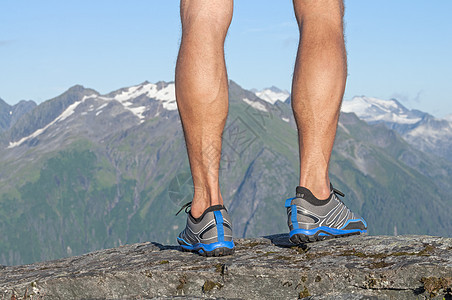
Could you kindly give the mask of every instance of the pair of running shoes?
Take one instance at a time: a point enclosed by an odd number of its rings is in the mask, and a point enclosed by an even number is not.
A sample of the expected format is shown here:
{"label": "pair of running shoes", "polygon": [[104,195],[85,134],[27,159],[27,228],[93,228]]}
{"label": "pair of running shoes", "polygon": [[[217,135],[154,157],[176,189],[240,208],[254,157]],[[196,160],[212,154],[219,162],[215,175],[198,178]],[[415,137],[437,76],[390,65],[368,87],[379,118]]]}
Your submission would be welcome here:
{"label": "pair of running shoes", "polygon": [[[306,188],[299,186],[296,189],[296,197],[287,199],[285,205],[287,212],[287,222],[290,230],[289,237],[290,242],[297,244],[318,241],[330,238],[361,234],[367,233],[367,225],[364,219],[350,211],[338,196],[344,197],[344,194],[331,186],[330,197],[326,200],[319,200]],[[217,205],[209,207],[199,218],[194,218],[188,210],[191,203],[187,203],[179,212],[184,208],[188,215],[186,227],[177,238],[178,242],[184,250],[198,253],[203,256],[221,256],[234,254],[234,245],[232,233],[232,222],[224,205]]]}

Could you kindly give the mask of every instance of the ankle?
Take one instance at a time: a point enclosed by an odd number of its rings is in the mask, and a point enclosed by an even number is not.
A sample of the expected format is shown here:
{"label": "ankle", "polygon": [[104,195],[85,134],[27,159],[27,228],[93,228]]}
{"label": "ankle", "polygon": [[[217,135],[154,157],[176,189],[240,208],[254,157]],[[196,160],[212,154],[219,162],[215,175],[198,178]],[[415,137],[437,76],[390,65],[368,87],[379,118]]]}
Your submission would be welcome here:
{"label": "ankle", "polygon": [[209,206],[207,203],[203,202],[197,202],[193,200],[190,211],[190,214],[195,218],[199,218],[203,213]]}
{"label": "ankle", "polygon": [[330,188],[325,188],[325,186],[318,187],[316,186],[317,187],[310,186],[312,187],[307,186],[306,188],[308,188],[315,197],[320,200],[327,200],[329,197],[331,193]]}
{"label": "ankle", "polygon": [[198,218],[203,214],[205,210],[212,206],[217,205],[223,205],[223,201],[221,197],[221,195],[218,197],[213,197],[209,195],[207,195],[204,197],[195,196],[193,199],[190,212],[191,212],[191,214],[194,218]]}
{"label": "ankle", "polygon": [[321,200],[325,200],[329,198],[331,192],[330,188],[329,179],[327,182],[321,181],[310,181],[312,182],[306,181],[300,181],[300,186],[302,186],[310,190],[313,195],[318,199]]}

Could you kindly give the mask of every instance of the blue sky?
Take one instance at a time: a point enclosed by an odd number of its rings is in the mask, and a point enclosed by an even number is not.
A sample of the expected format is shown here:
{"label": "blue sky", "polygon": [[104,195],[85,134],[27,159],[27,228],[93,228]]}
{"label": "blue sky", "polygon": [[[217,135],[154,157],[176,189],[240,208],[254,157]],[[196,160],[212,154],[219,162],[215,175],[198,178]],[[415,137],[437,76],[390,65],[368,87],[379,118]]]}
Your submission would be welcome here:
{"label": "blue sky", "polygon": [[[90,0],[44,0],[40,1],[24,0],[0,0],[0,97],[11,105],[23,99],[30,99],[41,102],[60,94],[75,84],[81,84],[104,93],[146,81],[155,82],[161,80],[172,81],[180,36],[179,1],[175,0],[160,1],[154,0]],[[365,95],[386,99],[395,97],[408,107],[423,110],[440,117],[452,113],[452,20],[450,16],[452,1],[381,0],[377,1],[347,0],[345,18],[349,71],[345,99],[349,99],[355,95]],[[245,88],[262,88],[274,85],[289,91],[298,38],[298,32],[292,9],[292,0],[236,0],[234,4],[235,13],[226,44],[226,55],[229,77]]]}

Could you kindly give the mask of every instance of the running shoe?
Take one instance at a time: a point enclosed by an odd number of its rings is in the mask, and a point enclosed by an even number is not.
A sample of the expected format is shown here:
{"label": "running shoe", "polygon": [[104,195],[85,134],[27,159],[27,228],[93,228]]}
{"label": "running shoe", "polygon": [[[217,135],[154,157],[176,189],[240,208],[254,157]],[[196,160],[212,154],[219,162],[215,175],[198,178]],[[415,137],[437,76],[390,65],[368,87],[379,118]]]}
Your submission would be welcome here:
{"label": "running shoe", "polygon": [[198,218],[194,218],[191,214],[191,212],[187,210],[191,204],[191,202],[185,205],[178,213],[184,208],[188,215],[187,220],[186,228],[181,232],[177,238],[178,242],[183,249],[187,251],[195,252],[203,256],[222,256],[234,254],[234,243],[232,237],[232,223],[226,209],[223,205],[214,205],[205,210],[203,214]]}
{"label": "running shoe", "polygon": [[299,186],[296,189],[296,197],[287,199],[285,203],[288,216],[288,224],[290,232],[289,236],[289,240],[295,244],[318,241],[330,238],[362,234],[367,233],[367,224],[364,219],[349,210],[343,202],[337,196],[345,197],[344,194],[331,186],[331,194],[327,200],[320,200],[315,197],[309,189]]}

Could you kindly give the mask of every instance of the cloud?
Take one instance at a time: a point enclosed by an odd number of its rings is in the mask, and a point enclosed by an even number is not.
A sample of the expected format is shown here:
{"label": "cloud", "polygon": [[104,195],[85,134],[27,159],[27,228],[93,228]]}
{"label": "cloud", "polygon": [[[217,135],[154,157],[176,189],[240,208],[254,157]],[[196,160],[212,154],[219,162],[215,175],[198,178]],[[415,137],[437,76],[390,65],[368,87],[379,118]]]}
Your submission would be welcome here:
{"label": "cloud", "polygon": [[421,103],[422,94],[425,92],[423,90],[419,90],[415,96],[413,97],[410,96],[406,94],[398,93],[394,93],[391,97],[399,100],[404,103]]}
{"label": "cloud", "polygon": [[421,102],[421,95],[423,94],[423,90],[419,90],[417,94],[413,100],[414,102],[419,103]]}

